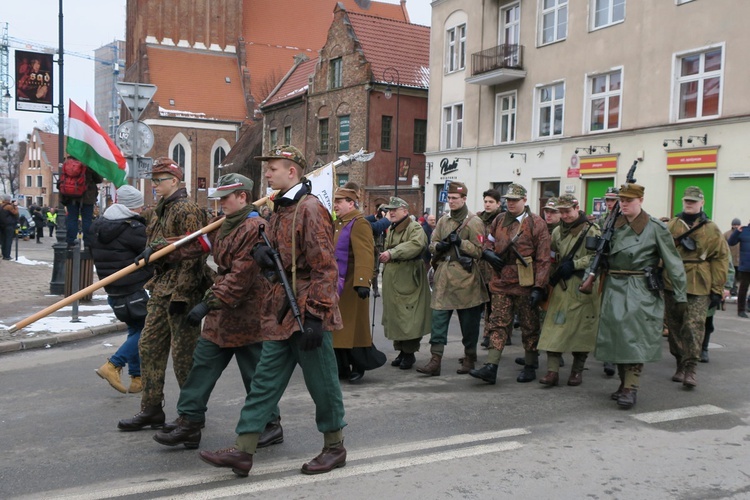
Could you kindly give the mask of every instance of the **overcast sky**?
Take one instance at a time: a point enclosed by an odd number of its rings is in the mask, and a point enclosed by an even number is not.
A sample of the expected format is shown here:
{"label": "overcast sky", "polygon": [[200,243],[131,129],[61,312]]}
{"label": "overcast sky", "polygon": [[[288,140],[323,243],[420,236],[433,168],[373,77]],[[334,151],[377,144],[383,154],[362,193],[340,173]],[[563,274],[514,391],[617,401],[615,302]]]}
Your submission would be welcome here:
{"label": "overcast sky", "polygon": [[[64,60],[64,69],[65,112],[67,117],[68,99],[72,99],[84,108],[87,101],[94,106],[94,69],[95,61],[72,55],[77,52],[92,57],[94,50],[117,39],[125,39],[125,0],[64,0],[64,45],[66,53]],[[24,44],[30,44],[26,50],[37,50],[43,47],[58,47],[58,22],[59,0],[36,0],[32,5],[23,1],[3,0],[0,12],[0,23],[4,26],[7,22],[11,44],[9,71],[14,78],[15,47],[24,50]],[[15,111],[14,101],[9,102],[9,116],[18,119],[21,137],[25,137],[37,124],[41,126],[49,118],[58,114],[56,108],[53,114]],[[429,26],[431,13],[430,0],[406,0],[411,22]],[[55,104],[59,102],[57,76],[58,66],[55,64]],[[397,4],[400,0],[380,0]]]}

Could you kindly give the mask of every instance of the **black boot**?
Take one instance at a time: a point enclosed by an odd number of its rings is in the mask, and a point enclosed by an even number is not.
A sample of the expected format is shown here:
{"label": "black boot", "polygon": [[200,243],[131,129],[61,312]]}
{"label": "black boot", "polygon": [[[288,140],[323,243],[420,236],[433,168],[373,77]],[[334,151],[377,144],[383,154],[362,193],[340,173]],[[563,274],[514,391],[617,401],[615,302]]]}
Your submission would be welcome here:
{"label": "black boot", "polygon": [[530,382],[536,379],[536,371],[532,365],[525,365],[524,368],[519,374],[517,378],[517,382],[521,383],[525,383]]}
{"label": "black boot", "polygon": [[[161,432],[165,433],[169,433],[176,429],[179,425],[179,423],[182,417],[179,417],[173,421],[168,423],[164,423],[164,424],[161,429]],[[202,421],[200,425],[201,429],[205,428],[205,421]]]}
{"label": "black boot", "polygon": [[403,351],[400,351],[397,357],[391,362],[391,366],[395,367],[399,367],[404,357],[404,355]]}
{"label": "black boot", "polygon": [[282,443],[284,439],[283,434],[283,429],[280,423],[280,416],[267,424],[264,430],[261,434],[258,441],[257,448],[262,448]]}
{"label": "black boot", "polygon": [[468,372],[472,377],[480,379],[490,384],[494,385],[496,382],[498,366],[497,364],[487,363],[480,369],[473,369]]}
{"label": "black boot", "polygon": [[203,426],[203,422],[193,422],[188,420],[183,417],[180,417],[176,420],[177,426],[169,432],[162,430],[157,432],[152,438],[160,444],[168,446],[176,446],[180,444],[184,445],[186,449],[194,449],[198,448],[201,438],[201,429]]}
{"label": "black boot", "polygon": [[401,361],[399,367],[402,370],[408,370],[412,368],[416,361],[416,356],[412,353],[404,353]]}
{"label": "black boot", "polygon": [[126,419],[118,421],[118,429],[125,431],[137,431],[149,426],[153,429],[161,428],[164,424],[165,420],[165,415],[160,404],[153,406],[141,406],[141,411],[130,419]]}

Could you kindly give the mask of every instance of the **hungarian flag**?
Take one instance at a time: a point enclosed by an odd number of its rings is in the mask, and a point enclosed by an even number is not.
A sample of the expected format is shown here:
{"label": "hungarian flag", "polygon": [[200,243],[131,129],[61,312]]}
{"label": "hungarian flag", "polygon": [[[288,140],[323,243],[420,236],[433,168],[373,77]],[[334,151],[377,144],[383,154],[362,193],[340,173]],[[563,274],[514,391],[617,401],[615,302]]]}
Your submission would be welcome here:
{"label": "hungarian flag", "polygon": [[70,105],[66,152],[105,178],[109,180],[118,188],[125,184],[126,172],[126,160],[119,149],[101,127],[93,115],[83,110],[71,100]]}

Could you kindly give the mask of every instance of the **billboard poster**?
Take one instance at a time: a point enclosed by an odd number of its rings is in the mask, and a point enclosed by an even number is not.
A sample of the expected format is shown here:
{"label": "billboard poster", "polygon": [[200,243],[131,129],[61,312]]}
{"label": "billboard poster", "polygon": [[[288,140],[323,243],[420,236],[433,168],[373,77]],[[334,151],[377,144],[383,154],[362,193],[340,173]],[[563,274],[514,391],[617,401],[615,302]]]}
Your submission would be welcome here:
{"label": "billboard poster", "polygon": [[16,50],[15,55],[16,82],[15,109],[19,111],[44,112],[53,113],[53,54],[40,53]]}

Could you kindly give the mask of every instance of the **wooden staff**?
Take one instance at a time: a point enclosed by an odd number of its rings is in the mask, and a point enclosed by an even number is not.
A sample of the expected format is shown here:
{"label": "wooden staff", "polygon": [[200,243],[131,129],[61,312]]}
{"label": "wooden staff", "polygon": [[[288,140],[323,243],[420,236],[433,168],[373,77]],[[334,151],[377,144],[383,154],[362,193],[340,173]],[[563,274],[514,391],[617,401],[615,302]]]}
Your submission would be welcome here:
{"label": "wooden staff", "polygon": [[[100,288],[112,283],[136,270],[146,265],[142,259],[136,264],[132,264],[89,286],[59,301],[11,326],[9,332],[13,333],[66,306],[82,298]],[[204,234],[206,234],[220,227],[224,222],[226,218],[222,217],[214,222],[155,252],[149,257],[149,262],[153,262],[170,253],[179,247]]]}

